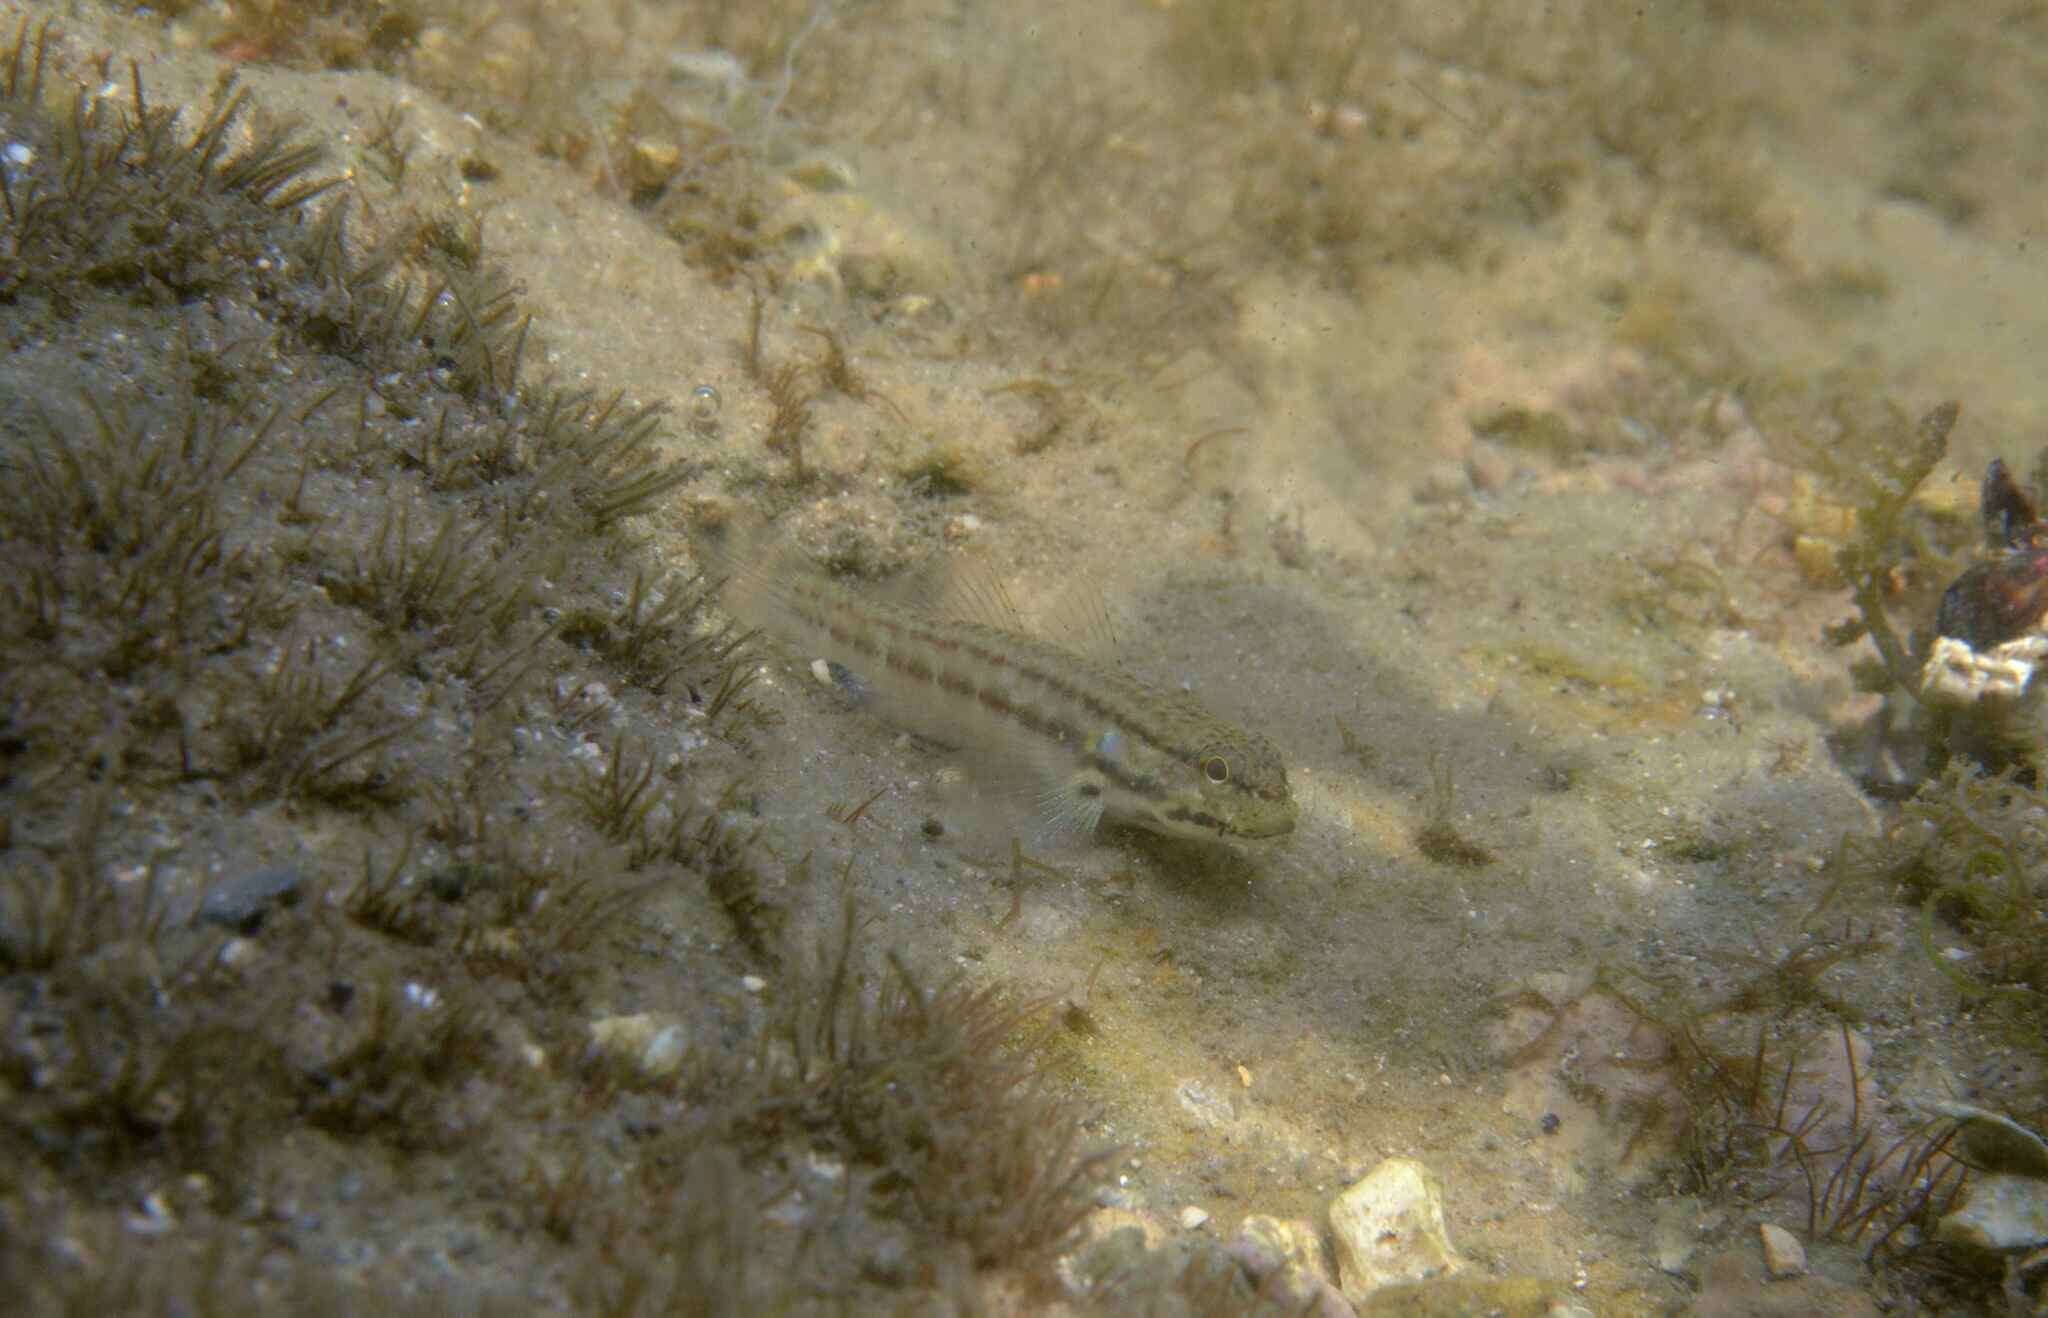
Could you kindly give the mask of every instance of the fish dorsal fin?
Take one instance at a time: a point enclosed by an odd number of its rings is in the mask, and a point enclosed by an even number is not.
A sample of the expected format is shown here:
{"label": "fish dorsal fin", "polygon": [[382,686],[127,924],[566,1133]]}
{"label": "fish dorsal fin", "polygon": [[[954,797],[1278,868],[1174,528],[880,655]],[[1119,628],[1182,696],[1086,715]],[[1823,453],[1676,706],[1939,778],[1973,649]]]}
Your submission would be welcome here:
{"label": "fish dorsal fin", "polygon": [[915,601],[939,616],[1045,640],[1105,667],[1121,668],[1115,623],[1099,589],[1089,580],[1072,581],[1062,590],[1052,608],[1028,622],[990,560],[980,554],[964,553],[942,557],[918,574]]}
{"label": "fish dorsal fin", "polygon": [[795,573],[816,571],[802,551],[791,524],[757,523],[727,526],[717,535],[694,534],[689,542],[701,574],[720,597],[728,611],[747,620],[749,626],[761,626],[766,615],[761,610],[783,607],[788,604],[788,584]]}
{"label": "fish dorsal fin", "polygon": [[911,587],[916,602],[936,616],[958,621],[979,624],[1014,634],[1029,634],[1029,628],[992,563],[980,554],[962,553],[950,555],[936,555],[915,574]]}
{"label": "fish dorsal fin", "polygon": [[1044,617],[1040,632],[1048,639],[1106,668],[1122,670],[1124,666],[1116,618],[1099,587],[1091,578],[1077,577],[1065,585]]}

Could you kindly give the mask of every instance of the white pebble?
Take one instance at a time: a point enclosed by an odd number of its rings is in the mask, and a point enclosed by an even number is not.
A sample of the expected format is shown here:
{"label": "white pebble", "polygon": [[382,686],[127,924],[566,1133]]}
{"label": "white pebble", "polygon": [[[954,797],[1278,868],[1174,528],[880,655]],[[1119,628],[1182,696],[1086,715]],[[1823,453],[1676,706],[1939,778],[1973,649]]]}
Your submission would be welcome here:
{"label": "white pebble", "polygon": [[648,1043],[639,1060],[640,1068],[650,1076],[665,1076],[677,1070],[683,1058],[688,1037],[680,1024],[672,1024],[663,1029]]}
{"label": "white pebble", "polygon": [[1397,1283],[1423,1281],[1461,1271],[1467,1265],[1453,1250],[1445,1228],[1442,1183],[1425,1165],[1411,1158],[1386,1158],[1365,1177],[1348,1188],[1329,1205],[1329,1216],[1343,1293],[1355,1303],[1362,1303],[1372,1291]]}
{"label": "white pebble", "polygon": [[1808,1269],[1805,1252],[1799,1240],[1789,1231],[1776,1224],[1760,1224],[1759,1230],[1767,1270],[1773,1279],[1783,1279],[1804,1275]]}

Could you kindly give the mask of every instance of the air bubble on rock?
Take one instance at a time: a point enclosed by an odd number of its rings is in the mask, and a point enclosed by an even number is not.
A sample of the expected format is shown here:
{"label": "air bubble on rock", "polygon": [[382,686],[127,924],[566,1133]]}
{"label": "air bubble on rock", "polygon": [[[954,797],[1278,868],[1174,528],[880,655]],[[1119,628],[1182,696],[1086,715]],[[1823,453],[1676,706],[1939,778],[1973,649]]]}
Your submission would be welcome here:
{"label": "air bubble on rock", "polygon": [[688,414],[690,428],[699,435],[708,436],[717,433],[722,406],[722,399],[717,389],[707,384],[696,387],[690,395]]}

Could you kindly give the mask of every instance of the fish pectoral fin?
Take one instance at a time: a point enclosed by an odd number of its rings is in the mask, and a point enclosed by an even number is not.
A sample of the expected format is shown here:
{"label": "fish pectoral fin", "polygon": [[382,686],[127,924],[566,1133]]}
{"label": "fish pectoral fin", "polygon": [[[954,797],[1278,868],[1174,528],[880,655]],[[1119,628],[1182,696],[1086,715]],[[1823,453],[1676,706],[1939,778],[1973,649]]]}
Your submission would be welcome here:
{"label": "fish pectoral fin", "polygon": [[1106,782],[1100,773],[1090,770],[1083,770],[1058,781],[1042,795],[1040,803],[1041,817],[1048,826],[1060,831],[1071,831],[1091,836],[1101,823],[1106,807]]}

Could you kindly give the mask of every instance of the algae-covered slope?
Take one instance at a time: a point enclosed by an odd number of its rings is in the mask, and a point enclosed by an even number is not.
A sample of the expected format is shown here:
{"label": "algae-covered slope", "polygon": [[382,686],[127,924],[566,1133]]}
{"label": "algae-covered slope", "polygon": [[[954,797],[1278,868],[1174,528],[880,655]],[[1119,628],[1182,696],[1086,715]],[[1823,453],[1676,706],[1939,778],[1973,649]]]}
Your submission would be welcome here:
{"label": "algae-covered slope", "polygon": [[[1875,5],[1858,29],[1824,6],[1551,7],[1540,24],[1492,7],[1075,3],[1018,11],[895,0],[724,5],[298,4],[10,12],[0,141],[0,656],[0,1194],[7,1265],[43,1309],[196,1306],[912,1311],[1299,1312],[1305,1303],[1646,1312],[1740,1300],[1759,1220],[1809,1237],[1811,1303],[1966,1303],[2001,1284],[1999,1259],[1921,1246],[1961,1177],[1922,1101],[1958,1088],[2031,1121],[2039,1029],[2024,941],[2035,798],[1965,771],[1923,784],[1923,736],[1863,633],[1880,612],[1906,654],[1983,537],[1968,491],[2040,414],[2027,347],[2040,272],[2007,241],[2038,199],[1989,127],[2036,95],[2012,32]],[[757,522],[848,591],[933,605],[931,560],[971,554],[1015,617],[1061,642],[1106,603],[1114,662],[1276,745],[1302,819],[1280,846],[1035,830],[1034,810],[878,715],[852,674],[736,628],[696,546]],[[1435,1189],[1458,1276],[1369,1300],[1328,1208],[1386,1160]],[[1907,480],[1895,460],[1937,415],[1949,457]]]}
{"label": "algae-covered slope", "polygon": [[[871,1288],[860,1267],[877,1250],[942,1290],[976,1264],[1024,1262],[1071,1227],[1099,1161],[1013,1044],[1035,1009],[992,988],[942,988],[867,954],[852,898],[822,934],[782,930],[783,906],[807,892],[808,871],[756,844],[740,741],[758,724],[731,642],[703,622],[704,592],[620,530],[688,473],[648,453],[659,409],[533,383],[531,327],[479,250],[429,223],[390,225],[366,251],[351,238],[357,204],[319,144],[267,127],[231,85],[194,111],[155,101],[138,66],[108,88],[53,26],[24,24],[2,61],[9,141],[5,486],[6,804],[1,912],[9,1290],[32,1308],[275,1308],[611,1306],[657,1295],[738,1312]],[[743,1218],[828,1160],[897,1208],[812,1255],[804,1231],[761,1240]]]}

